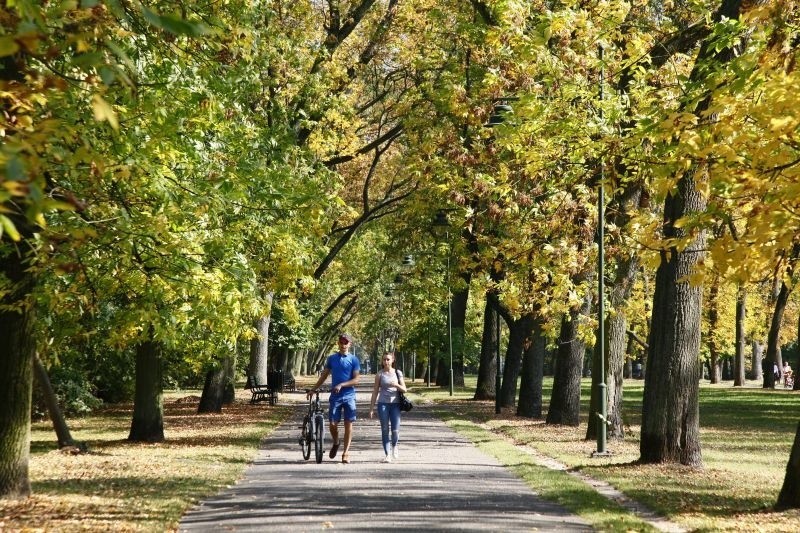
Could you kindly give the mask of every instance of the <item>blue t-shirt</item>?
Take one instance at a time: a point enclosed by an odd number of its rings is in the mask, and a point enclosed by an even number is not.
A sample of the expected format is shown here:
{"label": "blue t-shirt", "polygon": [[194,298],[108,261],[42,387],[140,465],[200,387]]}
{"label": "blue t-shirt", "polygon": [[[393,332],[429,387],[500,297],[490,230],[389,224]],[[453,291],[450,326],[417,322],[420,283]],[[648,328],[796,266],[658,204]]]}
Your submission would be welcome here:
{"label": "blue t-shirt", "polygon": [[[332,382],[331,388],[335,387],[339,384],[352,379],[355,372],[360,372],[360,363],[358,358],[352,354],[343,354],[336,352],[328,357],[326,363],[325,367],[330,370]],[[356,395],[355,386],[342,387],[338,395],[339,398],[348,398]]]}

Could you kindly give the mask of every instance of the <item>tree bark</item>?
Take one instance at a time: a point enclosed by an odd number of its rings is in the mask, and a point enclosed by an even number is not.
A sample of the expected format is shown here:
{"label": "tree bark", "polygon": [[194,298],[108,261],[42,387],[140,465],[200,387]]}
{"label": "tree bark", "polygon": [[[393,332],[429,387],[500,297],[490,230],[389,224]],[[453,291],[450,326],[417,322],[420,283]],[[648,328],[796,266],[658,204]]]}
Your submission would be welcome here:
{"label": "tree bark", "polygon": [[718,276],[716,276],[709,291],[709,301],[707,307],[709,328],[708,343],[710,356],[709,365],[710,370],[709,375],[710,383],[717,384],[721,382],[722,377],[720,355],[718,344],[714,334],[719,326],[718,298],[720,281]]}
{"label": "tree bark", "polygon": [[736,338],[734,362],[734,386],[744,386],[746,382],[745,369],[745,338],[746,300],[747,295],[745,286],[742,284],[737,285],[736,308]]}
{"label": "tree bark", "polygon": [[753,380],[757,381],[762,379],[763,374],[762,361],[763,349],[763,345],[758,340],[754,339],[751,343],[752,349],[752,358],[753,376]]}
{"label": "tree bark", "polygon": [[786,469],[786,473],[782,487],[777,500],[776,507],[779,510],[800,508],[800,423],[798,426]]}
{"label": "tree bark", "polygon": [[0,457],[0,498],[25,498],[31,493],[28,468],[30,449],[30,421],[33,375],[32,363],[35,353],[35,343],[33,335],[34,317],[30,295],[35,281],[26,264],[34,253],[26,239],[17,245],[17,250],[0,253],[0,274],[5,275],[9,284],[7,293],[0,293],[0,369]]}
{"label": "tree bark", "polygon": [[47,371],[39,357],[35,354],[33,360],[35,376],[43,395],[57,438],[58,447],[63,448],[69,446],[78,446],[78,444],[72,437],[69,428],[58,403],[57,397],[52,387]]}
{"label": "tree bark", "polygon": [[[661,262],[657,270],[644,396],[640,448],[640,461],[646,463],[676,462],[691,466],[702,466],[699,432],[699,383],[701,367],[698,361],[699,352],[702,287],[691,285],[687,280],[705,256],[706,230],[700,227],[692,233],[674,224],[686,216],[705,210],[707,203],[703,182],[707,179],[704,163],[684,171],[678,178],[675,189],[664,201],[663,236],[668,239],[692,238],[685,248],[672,247],[661,252]],[[701,83],[708,74],[708,64],[724,65],[734,57],[738,41],[720,50],[710,36],[700,46],[689,81]],[[739,20],[742,0],[724,0],[712,17],[714,23],[726,19]],[[714,120],[716,116],[707,114],[712,102],[709,93],[703,99],[691,101],[692,110],[702,125]]]}
{"label": "tree bark", "polygon": [[788,300],[790,292],[789,288],[785,283],[781,282],[781,286],[776,299],[771,321],[768,335],[767,350],[765,359],[768,364],[769,371],[764,372],[763,379],[763,388],[774,388],[776,384],[776,378],[772,366],[776,364],[780,372],[781,366],[779,341],[781,324]]}
{"label": "tree bark", "polygon": [[487,293],[485,300],[482,338],[480,358],[476,389],[473,400],[486,400],[495,399],[496,395],[495,385],[497,368],[496,359],[497,344],[499,341],[496,330],[497,312],[491,304]]}
{"label": "tree bark", "polygon": [[[233,370],[235,366],[235,359],[231,356],[225,356],[218,367],[211,369],[207,372],[204,387],[198,407],[198,413],[218,413],[222,412],[222,408],[226,401],[228,393],[233,377]],[[266,378],[263,382],[257,382],[260,384],[267,384]]]}
{"label": "tree bark", "polygon": [[507,325],[509,329],[509,337],[505,357],[505,364],[503,369],[502,382],[500,394],[500,407],[514,407],[516,403],[517,389],[517,383],[522,364],[522,358],[526,342],[530,339],[532,328],[532,320],[531,315],[523,315],[520,319],[507,321]]}
{"label": "tree bark", "polygon": [[517,412],[517,416],[533,418],[542,418],[543,402],[543,370],[546,347],[546,339],[543,333],[541,323],[531,316],[530,335],[523,345],[524,349],[522,362],[520,392]]}
{"label": "tree bark", "polygon": [[136,353],[135,388],[133,417],[128,440],[136,442],[160,442],[164,440],[163,421],[162,356],[161,358],[162,346],[158,341],[151,338],[136,345]]}
{"label": "tree bark", "polygon": [[463,288],[453,292],[451,308],[452,318],[453,350],[453,362],[454,386],[464,387],[464,361],[466,317],[468,304],[469,288],[471,280],[471,271],[460,272],[459,276],[463,284]]}
{"label": "tree bark", "polygon": [[[258,335],[251,340],[248,370],[249,374],[254,377],[258,384],[267,384],[268,358],[268,350],[269,330],[271,318],[271,313],[267,312],[264,316],[258,318],[255,322],[254,326]],[[272,305],[273,297],[273,293],[268,293],[265,299],[270,310]]]}
{"label": "tree bark", "polygon": [[[661,262],[656,274],[651,331],[649,341],[640,444],[641,461],[647,463],[674,462],[696,466],[702,464],[699,436],[699,414],[698,397],[701,366],[698,360],[700,337],[702,287],[689,284],[686,279],[702,258],[705,245],[705,231],[700,230],[691,244],[684,250],[673,249],[661,253]],[[705,208],[706,200],[695,184],[695,174],[685,174],[679,181],[679,190],[666,199],[664,213],[664,233],[668,238],[684,233],[680,229],[674,228],[673,222],[692,212],[698,212]]]}
{"label": "tree bark", "polygon": [[581,373],[585,352],[585,343],[577,337],[578,323],[581,314],[581,310],[572,310],[562,321],[560,334],[558,343],[557,358],[551,399],[546,420],[546,424],[557,424],[573,426],[578,426],[580,421]]}

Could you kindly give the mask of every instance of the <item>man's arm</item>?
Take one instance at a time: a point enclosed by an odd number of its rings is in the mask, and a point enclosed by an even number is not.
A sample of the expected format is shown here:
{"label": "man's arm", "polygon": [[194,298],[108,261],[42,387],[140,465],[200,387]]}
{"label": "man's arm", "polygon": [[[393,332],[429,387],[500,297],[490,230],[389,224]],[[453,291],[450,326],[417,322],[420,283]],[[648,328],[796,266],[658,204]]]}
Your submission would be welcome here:
{"label": "man's arm", "polygon": [[[319,389],[319,388],[327,379],[327,378],[330,374],[330,369],[326,367],[327,368],[324,368],[317,382],[311,390],[313,391]],[[309,391],[308,395],[309,397],[311,393]]]}

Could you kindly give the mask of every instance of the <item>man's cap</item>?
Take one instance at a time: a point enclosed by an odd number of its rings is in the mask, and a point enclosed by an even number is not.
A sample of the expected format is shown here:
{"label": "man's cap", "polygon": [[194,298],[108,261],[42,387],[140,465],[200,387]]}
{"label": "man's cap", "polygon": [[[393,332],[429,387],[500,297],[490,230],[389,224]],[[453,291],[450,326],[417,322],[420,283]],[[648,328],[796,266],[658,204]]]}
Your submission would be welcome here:
{"label": "man's cap", "polygon": [[341,334],[338,339],[341,343],[343,341],[349,344],[350,343],[352,342],[350,335],[346,334]]}

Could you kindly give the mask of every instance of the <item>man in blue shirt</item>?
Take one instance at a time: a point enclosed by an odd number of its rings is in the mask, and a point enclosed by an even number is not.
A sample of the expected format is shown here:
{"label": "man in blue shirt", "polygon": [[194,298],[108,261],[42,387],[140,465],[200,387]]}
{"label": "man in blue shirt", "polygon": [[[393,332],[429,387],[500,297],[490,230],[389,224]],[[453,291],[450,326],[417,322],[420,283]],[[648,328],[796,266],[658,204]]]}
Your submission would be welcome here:
{"label": "man in blue shirt", "polygon": [[342,457],[342,463],[349,463],[349,457],[348,453],[352,437],[352,426],[356,418],[356,393],[355,386],[359,383],[360,369],[360,363],[356,355],[347,353],[352,340],[348,335],[342,334],[338,340],[338,351],[327,358],[324,368],[316,384],[307,395],[310,399],[313,392],[323,384],[329,375],[331,376],[331,384],[329,418],[329,426],[333,444],[329,453],[329,458],[335,458],[340,444],[338,429],[338,425],[344,417],[344,437]]}

